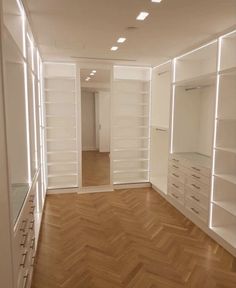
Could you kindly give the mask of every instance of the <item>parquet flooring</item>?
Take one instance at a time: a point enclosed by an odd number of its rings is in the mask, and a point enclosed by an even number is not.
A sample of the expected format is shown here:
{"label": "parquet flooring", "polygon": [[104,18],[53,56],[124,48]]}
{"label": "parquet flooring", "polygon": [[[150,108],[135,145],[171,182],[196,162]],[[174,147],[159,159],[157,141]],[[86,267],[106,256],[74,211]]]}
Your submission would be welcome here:
{"label": "parquet flooring", "polygon": [[110,183],[110,162],[109,153],[101,153],[98,151],[83,151],[82,154],[82,184],[84,187],[93,186],[109,185]]}
{"label": "parquet flooring", "polygon": [[42,226],[32,288],[178,288],[182,287],[201,288],[236,288],[236,259],[227,252],[175,209],[160,196],[150,188],[143,189],[130,189],[112,192],[80,195],[73,194],[48,196]]}

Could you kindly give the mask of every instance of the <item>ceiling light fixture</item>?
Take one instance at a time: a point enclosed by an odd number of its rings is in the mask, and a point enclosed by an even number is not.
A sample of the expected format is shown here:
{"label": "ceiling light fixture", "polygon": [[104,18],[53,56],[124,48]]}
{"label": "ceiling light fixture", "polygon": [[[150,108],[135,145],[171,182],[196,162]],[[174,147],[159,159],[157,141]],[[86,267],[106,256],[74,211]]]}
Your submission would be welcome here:
{"label": "ceiling light fixture", "polygon": [[87,81],[88,81],[92,78],[88,77],[84,80]]}
{"label": "ceiling light fixture", "polygon": [[119,43],[124,43],[126,40],[126,38],[121,37],[116,41]]}
{"label": "ceiling light fixture", "polygon": [[91,72],[95,74],[95,73],[98,71],[94,70]]}
{"label": "ceiling light fixture", "polygon": [[91,71],[90,76],[94,76],[94,73],[92,72]]}
{"label": "ceiling light fixture", "polygon": [[151,0],[151,2],[158,3],[159,3],[163,0]]}
{"label": "ceiling light fixture", "polygon": [[111,51],[117,51],[118,49],[118,47],[117,46],[113,46],[111,49]]}
{"label": "ceiling light fixture", "polygon": [[149,14],[148,12],[140,12],[140,13],[137,17],[136,19],[142,21],[146,19]]}

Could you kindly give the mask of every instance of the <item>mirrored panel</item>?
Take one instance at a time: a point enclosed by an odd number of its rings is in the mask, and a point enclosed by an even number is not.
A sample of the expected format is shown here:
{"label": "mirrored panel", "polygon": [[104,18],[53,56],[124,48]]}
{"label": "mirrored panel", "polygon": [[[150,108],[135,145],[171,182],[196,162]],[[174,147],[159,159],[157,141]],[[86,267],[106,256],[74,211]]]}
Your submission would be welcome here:
{"label": "mirrored panel", "polygon": [[110,80],[111,71],[103,69],[81,69],[81,100],[82,122],[82,187],[95,186],[102,186],[110,184],[110,114],[110,101],[111,97]]}

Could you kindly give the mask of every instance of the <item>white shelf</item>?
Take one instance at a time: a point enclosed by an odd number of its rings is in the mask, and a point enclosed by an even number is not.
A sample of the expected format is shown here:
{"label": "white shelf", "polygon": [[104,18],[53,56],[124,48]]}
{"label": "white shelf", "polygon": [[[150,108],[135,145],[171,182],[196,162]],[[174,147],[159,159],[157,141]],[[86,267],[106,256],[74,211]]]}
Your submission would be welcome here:
{"label": "white shelf", "polygon": [[136,184],[143,183],[147,183],[150,181],[146,179],[140,179],[142,180],[138,179],[132,179],[134,180],[130,179],[132,180],[120,181],[116,181],[112,182],[114,183],[114,185],[131,184]]}
{"label": "white shelf", "polygon": [[150,180],[151,184],[163,193],[166,194],[167,194],[167,176],[159,176],[154,177],[151,177]]}
{"label": "white shelf", "polygon": [[52,89],[47,89],[47,88],[43,90],[46,92],[52,92],[67,93],[76,93],[75,90],[66,90]]}
{"label": "white shelf", "polygon": [[227,148],[221,147],[217,147],[214,149],[221,151],[227,152],[231,153],[236,154],[236,148]]}
{"label": "white shelf", "polygon": [[62,174],[48,174],[48,178],[55,178],[67,176],[79,176],[77,174],[73,173],[66,173]]}
{"label": "white shelf", "polygon": [[44,79],[47,80],[69,80],[74,81],[77,79],[74,77],[70,76],[66,77],[68,76],[45,76]]}
{"label": "white shelf", "polygon": [[229,182],[233,184],[236,184],[236,175],[222,174],[216,174],[213,176],[215,176]]}
{"label": "white shelf", "polygon": [[76,150],[72,151],[74,150],[66,150],[62,151],[48,151],[47,153],[48,155],[52,154],[56,154],[71,153],[77,153],[77,151]]}
{"label": "white shelf", "polygon": [[62,162],[49,162],[48,161],[47,166],[52,166],[65,165],[78,164],[78,162],[76,162],[68,161],[69,162],[66,161]]}
{"label": "white shelf", "polygon": [[125,152],[132,151],[147,151],[150,149],[146,148],[117,148],[112,150],[115,152],[122,152],[127,151]]}
{"label": "white shelf", "polygon": [[234,247],[236,247],[236,225],[228,225],[230,226],[218,227],[213,227],[212,230],[217,234],[224,240],[228,242],[228,243]]}
{"label": "white shelf", "polygon": [[138,161],[136,162],[141,161],[139,162],[144,161],[149,161],[149,159],[145,158],[128,158],[124,159],[115,159],[112,161],[116,163],[119,162],[123,162]]}
{"label": "white shelf", "polygon": [[229,213],[230,213],[235,216],[236,216],[236,203],[228,201],[213,201],[214,204],[217,205],[225,210]]}
{"label": "white shelf", "polygon": [[144,137],[146,136],[142,137],[113,137],[113,139],[118,140],[146,140],[151,138],[149,137]]}
{"label": "white shelf", "polygon": [[182,87],[189,88],[193,86],[201,87],[212,85],[214,85],[216,81],[216,77],[217,75],[215,71],[214,73],[210,73],[191,78],[178,81],[174,82],[173,85],[175,85],[177,87]]}
{"label": "white shelf", "polygon": [[128,169],[124,170],[115,170],[114,169],[113,174],[118,174],[129,173],[133,173],[131,174],[135,173],[144,172],[149,172],[149,170],[147,169],[135,169],[129,170],[131,169]]}

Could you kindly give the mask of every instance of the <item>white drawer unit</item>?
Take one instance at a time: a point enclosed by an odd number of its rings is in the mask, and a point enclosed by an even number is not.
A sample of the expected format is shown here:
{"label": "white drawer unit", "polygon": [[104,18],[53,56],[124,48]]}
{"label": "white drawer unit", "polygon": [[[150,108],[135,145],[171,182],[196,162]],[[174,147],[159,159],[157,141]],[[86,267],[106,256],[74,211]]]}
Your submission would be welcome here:
{"label": "white drawer unit", "polygon": [[183,191],[176,189],[171,186],[168,186],[168,192],[170,196],[178,202],[183,205],[184,203],[184,195]]}
{"label": "white drawer unit", "polygon": [[209,157],[196,153],[175,153],[170,155],[169,159],[168,180],[168,195],[178,203],[182,204],[183,208],[191,212],[193,216],[199,219],[204,222],[207,222],[208,218],[211,179],[210,176],[211,171],[210,166],[211,161]]}

